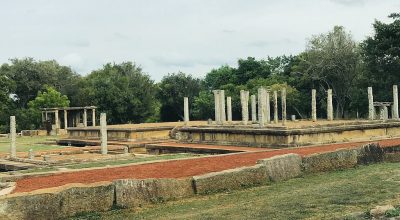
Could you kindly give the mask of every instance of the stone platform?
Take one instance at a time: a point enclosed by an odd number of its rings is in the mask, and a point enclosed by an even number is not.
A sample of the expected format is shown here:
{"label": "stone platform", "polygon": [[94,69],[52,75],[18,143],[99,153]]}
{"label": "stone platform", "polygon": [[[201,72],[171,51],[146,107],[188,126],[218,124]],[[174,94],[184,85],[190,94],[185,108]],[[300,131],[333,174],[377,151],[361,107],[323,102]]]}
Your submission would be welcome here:
{"label": "stone platform", "polygon": [[223,145],[245,146],[260,147],[291,147],[320,144],[347,142],[377,140],[394,137],[400,137],[400,121],[396,120],[392,120],[380,121],[376,120],[372,121],[362,120],[340,120],[336,121],[322,121],[316,122],[308,121],[288,122],[285,126],[271,124],[261,128],[256,124],[247,126],[241,125],[200,126],[188,127],[182,127],[178,129],[177,138],[181,143],[193,143]]}

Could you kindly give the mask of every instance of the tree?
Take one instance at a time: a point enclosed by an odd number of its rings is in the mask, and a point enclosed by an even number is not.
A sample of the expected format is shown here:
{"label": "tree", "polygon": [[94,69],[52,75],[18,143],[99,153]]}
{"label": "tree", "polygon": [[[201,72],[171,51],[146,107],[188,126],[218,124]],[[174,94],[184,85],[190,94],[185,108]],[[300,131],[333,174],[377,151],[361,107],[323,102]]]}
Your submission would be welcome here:
{"label": "tree", "polygon": [[256,78],[266,78],[271,74],[271,70],[270,69],[267,61],[263,60],[258,61],[253,57],[249,57],[246,59],[239,59],[238,62],[238,67],[236,71],[234,72],[235,76],[236,84],[241,85],[242,85],[246,84],[248,80]]}
{"label": "tree", "polygon": [[390,92],[393,84],[398,84],[400,80],[400,13],[394,13],[388,16],[393,19],[393,22],[387,24],[376,20],[373,25],[375,34],[368,38],[363,42],[361,44],[363,57],[366,64],[366,73],[364,79],[363,77],[364,82],[363,86],[373,86],[375,96],[379,99],[388,101],[391,100],[391,94]]}
{"label": "tree", "polygon": [[92,104],[98,106],[99,110],[107,113],[107,119],[109,123],[117,124],[118,123],[138,123],[145,122],[148,118],[153,117],[156,111],[157,103],[155,95],[156,95],[156,87],[153,82],[147,74],[143,73],[141,68],[131,62],[126,62],[119,64],[113,64],[109,63],[103,66],[103,68],[92,72],[83,80],[87,81],[81,84],[86,86],[79,91],[82,96],[86,96],[85,100],[87,100],[86,104]]}
{"label": "tree", "polygon": [[206,74],[204,81],[205,86],[209,91],[217,89],[226,84],[233,83],[235,82],[234,76],[235,77],[234,73],[235,69],[227,65],[225,65],[215,69],[211,70],[210,72]]}
{"label": "tree", "polygon": [[201,87],[201,82],[199,79],[195,78],[190,75],[186,75],[185,73],[180,72],[178,73],[169,74],[164,77],[158,85],[159,89],[157,97],[161,104],[160,117],[162,121],[172,121],[183,120],[183,101],[184,97],[189,97],[189,106],[192,106],[195,97],[199,94]]}
{"label": "tree", "polygon": [[334,98],[336,105],[336,117],[339,118],[343,117],[345,109],[348,105],[351,98],[351,89],[354,85],[354,81],[360,72],[361,62],[361,57],[357,45],[350,34],[345,31],[343,27],[339,26],[335,26],[332,32],[312,37],[308,43],[307,48],[302,57],[305,64],[300,64],[307,69],[303,69],[303,74],[307,75],[313,81],[315,81],[322,90],[332,89]]}
{"label": "tree", "polygon": [[68,107],[70,102],[67,96],[62,94],[53,88],[51,87],[47,87],[45,91],[41,92],[39,90],[38,94],[35,99],[29,102],[28,105],[30,109],[50,108],[61,107]]}
{"label": "tree", "polygon": [[0,68],[0,75],[7,75],[15,84],[15,88],[13,91],[15,95],[15,100],[18,108],[26,108],[29,101],[33,100],[36,97],[37,93],[43,89],[45,85],[51,86],[64,94],[73,93],[77,88],[73,86],[75,85],[74,80],[77,80],[80,76],[75,73],[68,67],[59,65],[56,61],[52,60],[48,61],[36,61],[31,58],[26,58],[24,59],[11,59],[11,64],[5,63]]}

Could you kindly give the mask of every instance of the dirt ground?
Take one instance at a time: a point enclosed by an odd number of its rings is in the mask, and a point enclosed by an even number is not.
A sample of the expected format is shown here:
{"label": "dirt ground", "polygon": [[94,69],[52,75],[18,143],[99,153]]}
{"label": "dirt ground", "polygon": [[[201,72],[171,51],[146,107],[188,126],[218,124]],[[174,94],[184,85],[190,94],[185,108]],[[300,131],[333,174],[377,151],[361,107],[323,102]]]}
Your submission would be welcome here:
{"label": "dirt ground", "polygon": [[[108,168],[57,174],[51,176],[35,177],[31,177],[24,179],[18,180],[14,193],[19,192],[27,192],[39,189],[61,186],[70,183],[91,183],[103,181],[111,181],[116,179],[133,178],[139,179],[152,178],[181,178],[229,169],[245,166],[250,166],[255,164],[257,160],[279,155],[290,153],[296,153],[303,156],[315,153],[333,151],[340,148],[351,148],[359,146],[368,142],[358,142],[356,143],[349,143],[335,144],[307,147],[274,150],[261,152],[249,152],[237,154],[215,156],[211,157],[161,162],[157,162],[149,164],[133,165],[124,167]],[[400,139],[385,140],[378,141],[382,147],[400,145]]]}

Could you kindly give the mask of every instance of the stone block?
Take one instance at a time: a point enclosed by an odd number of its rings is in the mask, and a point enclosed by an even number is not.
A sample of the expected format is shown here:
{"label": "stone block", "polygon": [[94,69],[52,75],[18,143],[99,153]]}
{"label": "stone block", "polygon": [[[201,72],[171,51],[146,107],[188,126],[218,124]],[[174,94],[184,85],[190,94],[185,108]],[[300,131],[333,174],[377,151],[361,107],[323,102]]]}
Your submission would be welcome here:
{"label": "stone block", "polygon": [[400,152],[396,152],[398,153],[385,153],[384,155],[384,159],[382,159],[386,162],[400,162]]}
{"label": "stone block", "polygon": [[111,182],[106,183],[102,182],[88,185],[80,184],[71,184],[61,187],[39,190],[33,192],[12,194],[0,197],[0,219],[57,219],[69,217],[81,212],[94,211],[106,211],[112,208],[114,196],[114,188]]}
{"label": "stone block", "polygon": [[262,164],[266,166],[267,173],[269,180],[274,181],[281,181],[297,177],[301,175],[302,173],[301,164],[302,160],[300,155],[291,153],[292,154],[288,154],[277,156],[275,156],[267,159],[263,159],[256,162]]}
{"label": "stone block", "polygon": [[267,174],[266,169],[264,165],[259,164],[254,166],[248,167],[244,167],[205,174],[205,175],[193,176],[195,189],[197,194],[205,194],[230,190],[239,189],[243,187],[247,187],[255,185],[259,185],[267,183]]}
{"label": "stone block", "polygon": [[350,168],[356,166],[358,162],[358,149],[341,149],[331,152],[319,153],[310,155],[303,158],[303,167],[305,172],[310,173],[329,171]]}
{"label": "stone block", "polygon": [[127,179],[117,180],[113,182],[115,189],[116,201],[116,205],[125,208],[140,207],[145,204],[156,203],[179,198],[188,197],[194,195],[194,192],[191,178],[187,178],[185,179],[146,179],[142,180],[132,179]]}
{"label": "stone block", "polygon": [[381,162],[383,161],[384,152],[382,148],[380,147],[378,143],[371,143],[358,148],[358,156],[357,161],[358,159],[358,164],[367,164]]}

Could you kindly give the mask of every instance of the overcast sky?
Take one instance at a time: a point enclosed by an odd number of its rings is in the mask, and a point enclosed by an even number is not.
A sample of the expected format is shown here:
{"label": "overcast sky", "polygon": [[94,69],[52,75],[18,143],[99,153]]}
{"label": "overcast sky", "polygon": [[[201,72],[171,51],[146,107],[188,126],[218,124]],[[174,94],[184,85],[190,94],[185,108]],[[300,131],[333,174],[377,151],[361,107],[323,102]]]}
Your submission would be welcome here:
{"label": "overcast sky", "polygon": [[108,62],[134,61],[157,82],[168,73],[180,71],[201,77],[211,70],[225,64],[236,66],[237,59],[250,56],[260,58],[285,54],[296,54],[304,50],[307,39],[316,34],[324,33],[332,29],[334,25],[342,25],[353,34],[355,40],[360,41],[373,33],[372,23],[377,19],[383,21],[391,21],[386,17],[393,12],[400,12],[400,0],[157,0],[145,0],[139,1],[129,0],[0,0],[0,63],[8,62],[10,58],[32,57],[39,60],[55,59],[61,64],[70,66],[77,72],[84,75]]}

